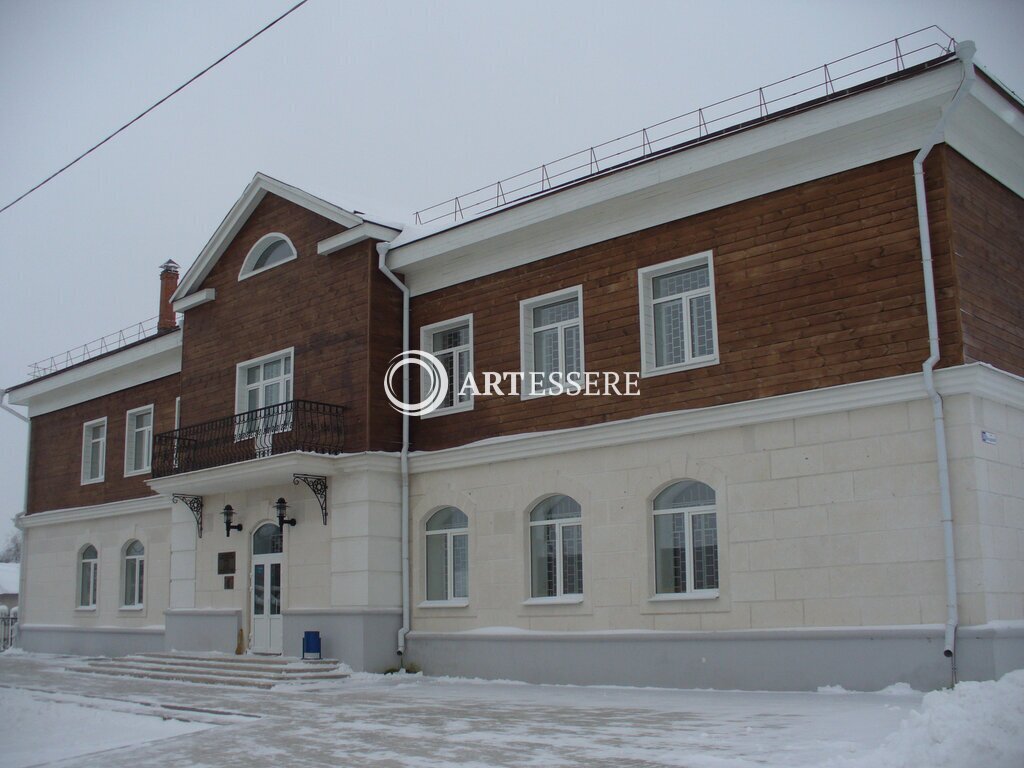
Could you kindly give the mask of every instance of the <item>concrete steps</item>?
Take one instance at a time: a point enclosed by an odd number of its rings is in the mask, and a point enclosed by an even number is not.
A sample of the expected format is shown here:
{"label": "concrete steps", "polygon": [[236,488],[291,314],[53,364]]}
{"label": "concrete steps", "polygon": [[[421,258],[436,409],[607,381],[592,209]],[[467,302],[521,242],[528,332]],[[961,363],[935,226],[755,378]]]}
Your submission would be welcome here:
{"label": "concrete steps", "polygon": [[74,671],[95,674],[198,683],[237,686],[266,689],[281,685],[300,685],[304,683],[344,679],[349,673],[341,671],[337,660],[303,660],[285,657],[248,655],[236,656],[217,654],[152,653],[135,655],[111,659],[91,659],[83,665],[74,667]]}

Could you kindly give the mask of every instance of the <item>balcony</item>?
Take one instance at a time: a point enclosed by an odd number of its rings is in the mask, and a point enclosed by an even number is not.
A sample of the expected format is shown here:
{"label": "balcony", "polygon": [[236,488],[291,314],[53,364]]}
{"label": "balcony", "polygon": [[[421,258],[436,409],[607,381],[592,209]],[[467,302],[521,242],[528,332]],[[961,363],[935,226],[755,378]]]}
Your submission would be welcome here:
{"label": "balcony", "polygon": [[154,479],[293,452],[336,454],[342,453],[344,441],[343,406],[299,400],[295,400],[155,435],[154,439],[152,473]]}

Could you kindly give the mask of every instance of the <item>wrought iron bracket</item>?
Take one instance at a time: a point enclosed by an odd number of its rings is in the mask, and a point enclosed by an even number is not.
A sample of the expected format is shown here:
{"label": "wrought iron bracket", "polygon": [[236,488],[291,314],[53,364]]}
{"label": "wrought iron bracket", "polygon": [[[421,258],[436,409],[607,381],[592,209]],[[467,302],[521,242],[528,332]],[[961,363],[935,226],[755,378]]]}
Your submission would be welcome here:
{"label": "wrought iron bracket", "polygon": [[176,503],[180,500],[186,504],[192,513],[196,521],[198,538],[202,538],[203,530],[203,522],[202,518],[203,510],[203,499],[202,495],[172,494],[172,503]]}
{"label": "wrought iron bracket", "polygon": [[316,497],[321,508],[323,523],[326,527],[328,518],[327,505],[327,494],[328,486],[326,477],[322,476],[302,474],[293,474],[293,484],[298,485],[301,481],[306,484]]}

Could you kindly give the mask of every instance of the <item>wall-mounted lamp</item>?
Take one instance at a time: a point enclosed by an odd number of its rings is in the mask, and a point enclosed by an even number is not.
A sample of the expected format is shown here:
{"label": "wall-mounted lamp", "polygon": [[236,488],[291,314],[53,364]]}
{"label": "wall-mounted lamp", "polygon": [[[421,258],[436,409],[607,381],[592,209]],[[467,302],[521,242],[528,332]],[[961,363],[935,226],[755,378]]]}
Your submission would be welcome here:
{"label": "wall-mounted lamp", "polygon": [[288,507],[284,498],[279,498],[274,506],[277,512],[278,524],[282,534],[285,525],[294,526],[296,525],[296,518],[286,518]]}
{"label": "wall-mounted lamp", "polygon": [[241,523],[236,524],[232,524],[234,513],[233,507],[229,504],[224,507],[223,513],[226,531],[226,536],[230,537],[231,530],[242,531],[243,527]]}

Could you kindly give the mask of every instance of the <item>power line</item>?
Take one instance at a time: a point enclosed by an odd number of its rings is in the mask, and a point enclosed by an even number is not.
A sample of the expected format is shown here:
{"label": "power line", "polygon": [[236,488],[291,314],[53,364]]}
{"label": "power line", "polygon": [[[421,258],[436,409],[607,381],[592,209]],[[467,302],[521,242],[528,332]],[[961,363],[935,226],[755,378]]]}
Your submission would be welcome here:
{"label": "power line", "polygon": [[308,0],[301,0],[285,12],[239,44],[195,75],[102,140],[84,152],[55,172],[0,209],[1,214],[67,170],[125,130],[204,75],[308,2]]}

